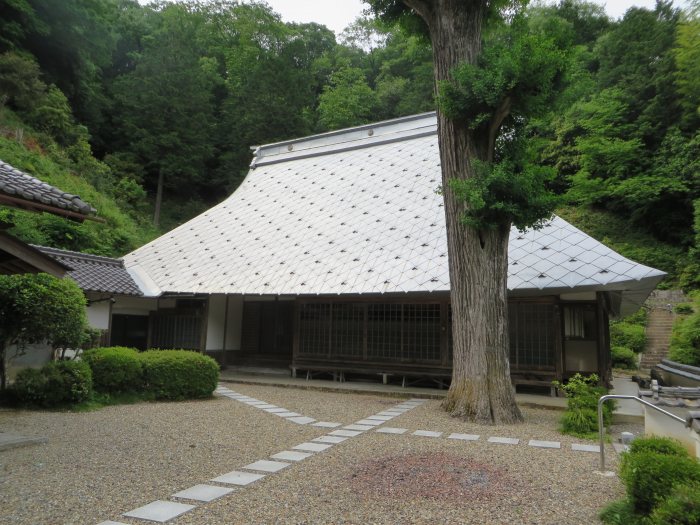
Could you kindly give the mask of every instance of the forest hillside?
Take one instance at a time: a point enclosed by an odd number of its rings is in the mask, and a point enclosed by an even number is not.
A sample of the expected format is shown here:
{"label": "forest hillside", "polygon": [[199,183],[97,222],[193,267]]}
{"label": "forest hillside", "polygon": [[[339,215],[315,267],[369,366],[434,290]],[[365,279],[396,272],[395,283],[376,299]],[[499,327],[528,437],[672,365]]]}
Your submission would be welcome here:
{"label": "forest hillside", "polygon": [[[122,255],[226,198],[245,177],[251,157],[251,146],[435,109],[430,43],[423,38],[368,18],[359,19],[338,36],[322,25],[286,23],[264,3],[239,3],[229,0],[154,3],[144,6],[133,0],[0,0],[0,159],[83,198],[97,208],[106,223],[79,224],[21,211],[0,210],[0,221],[14,224],[13,233],[30,242],[106,255]],[[669,272],[666,286],[699,287],[700,279],[700,23],[696,1],[683,11],[669,2],[659,2],[654,10],[632,8],[619,20],[610,20],[599,6],[578,0],[563,0],[555,5],[530,5],[521,16],[530,31],[544,36],[564,63],[550,108],[535,122],[527,122],[528,155],[554,172],[550,185],[560,198],[560,215],[628,257]],[[509,20],[500,20],[485,32],[484,39],[508,29]]]}

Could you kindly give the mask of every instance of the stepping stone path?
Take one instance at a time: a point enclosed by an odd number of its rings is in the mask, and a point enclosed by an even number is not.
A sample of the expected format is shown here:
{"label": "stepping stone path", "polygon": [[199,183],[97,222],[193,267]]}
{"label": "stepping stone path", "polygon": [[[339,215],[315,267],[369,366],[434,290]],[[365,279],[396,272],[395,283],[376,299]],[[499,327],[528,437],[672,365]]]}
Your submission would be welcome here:
{"label": "stepping stone path", "polygon": [[[198,484],[174,494],[170,498],[183,499],[205,503],[220,498],[236,490],[231,485],[241,488],[261,480],[266,476],[293,466],[293,462],[301,461],[326,450],[350,438],[356,437],[368,430],[376,430],[387,421],[423,403],[425,400],[410,400],[394,407],[393,411],[386,411],[359,421],[342,429],[332,430],[327,434],[272,455],[269,459],[262,459],[241,467],[246,471],[235,470],[209,480],[220,485]],[[329,429],[339,427],[342,423],[319,421],[253,398],[239,394],[221,385],[216,391],[220,395],[242,402],[274,415],[279,416],[301,425],[309,424],[316,427]],[[163,523],[195,508],[197,506],[171,501],[163,501],[159,500],[125,513],[124,516]],[[124,525],[118,522],[105,521],[99,525]]]}
{"label": "stepping stone path", "polygon": [[[421,405],[426,400],[412,399],[398,404],[393,407],[313,439],[272,455],[267,459],[262,459],[242,467],[248,471],[235,470],[209,480],[220,485],[199,484],[171,495],[171,498],[206,503],[222,497],[293,465],[288,462],[298,462],[313,456],[347,440],[361,435],[372,429],[375,433],[401,435],[408,433],[408,429],[404,428],[381,426],[392,419]],[[298,424],[330,429],[340,427],[342,423],[319,421],[288,410],[235,392],[223,386],[216,389],[218,394],[240,402]],[[128,512],[123,516],[139,519],[164,523],[197,507],[196,506],[173,501],[158,500]],[[529,440],[526,445],[537,448],[560,449],[562,443],[554,441]],[[435,439],[445,437],[443,432],[432,430],[415,430],[410,436],[427,437]],[[520,439],[492,436],[487,439],[487,443],[514,445],[519,445]],[[461,441],[478,441],[481,436],[472,434],[450,433],[446,438]],[[599,452],[598,445],[572,444],[570,450],[586,452]],[[107,520],[97,525],[126,525],[121,522]],[[615,447],[619,452],[623,447]]]}
{"label": "stepping stone path", "polygon": [[179,492],[172,495],[172,497],[176,498],[194,500],[205,502],[212,501],[230,493],[234,491],[234,488],[227,488],[218,486],[202,484],[199,484]]}
{"label": "stepping stone path", "polygon": [[193,505],[158,500],[128,512],[123,515],[125,516],[163,523],[195,508]]}

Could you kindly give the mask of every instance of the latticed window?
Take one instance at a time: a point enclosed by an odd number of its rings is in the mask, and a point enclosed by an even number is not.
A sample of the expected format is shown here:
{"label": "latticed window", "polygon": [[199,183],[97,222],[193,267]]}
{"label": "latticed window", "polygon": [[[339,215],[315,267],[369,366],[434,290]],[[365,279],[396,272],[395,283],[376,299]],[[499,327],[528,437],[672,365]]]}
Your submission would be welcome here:
{"label": "latticed window", "polygon": [[300,312],[300,336],[299,353],[303,355],[321,356],[328,355],[329,351],[330,319],[331,305],[324,303],[309,303],[301,305]]}
{"label": "latticed window", "polygon": [[331,304],[331,352],[333,356],[361,357],[363,355],[364,341],[364,324],[365,310],[363,305],[353,304]]}
{"label": "latticed window", "polygon": [[368,307],[368,356],[382,359],[397,360],[401,358],[402,311],[402,304],[370,304]]}
{"label": "latticed window", "polygon": [[551,304],[524,303],[510,303],[508,308],[509,316],[510,360],[512,369],[543,368],[553,368],[555,364],[556,338],[556,325],[558,321],[555,306]]}

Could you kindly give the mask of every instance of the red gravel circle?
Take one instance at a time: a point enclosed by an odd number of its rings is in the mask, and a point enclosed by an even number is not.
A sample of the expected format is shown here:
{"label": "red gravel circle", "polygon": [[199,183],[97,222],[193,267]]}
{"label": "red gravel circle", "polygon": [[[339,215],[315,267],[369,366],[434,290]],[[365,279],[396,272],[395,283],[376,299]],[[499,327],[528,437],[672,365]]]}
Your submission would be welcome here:
{"label": "red gravel circle", "polygon": [[504,470],[458,456],[442,453],[414,454],[389,456],[365,462],[359,465],[350,477],[354,491],[368,497],[379,497],[393,499],[422,499],[467,504],[476,500],[485,501],[501,499],[513,490],[515,483]]}

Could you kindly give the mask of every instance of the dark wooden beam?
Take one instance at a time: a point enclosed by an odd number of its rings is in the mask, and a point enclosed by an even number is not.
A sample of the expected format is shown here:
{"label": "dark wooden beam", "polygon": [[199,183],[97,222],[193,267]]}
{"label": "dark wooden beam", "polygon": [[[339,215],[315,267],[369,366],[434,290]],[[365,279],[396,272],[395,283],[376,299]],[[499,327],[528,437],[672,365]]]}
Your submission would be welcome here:
{"label": "dark wooden beam", "polygon": [[0,203],[12,207],[29,211],[38,212],[46,212],[66,217],[79,222],[83,222],[85,220],[89,220],[102,223],[107,222],[102,218],[73,211],[29,200],[4,194],[0,194]]}
{"label": "dark wooden beam", "polygon": [[71,268],[61,263],[49,256],[3,231],[0,231],[0,254],[3,254],[4,261],[2,265],[7,271],[2,273],[35,273],[44,272],[59,277],[64,277]]}

